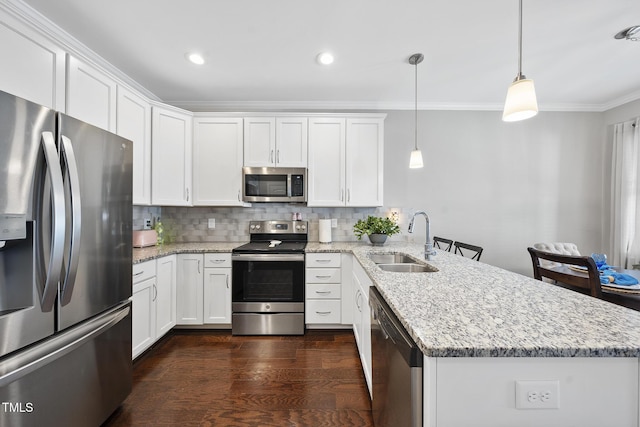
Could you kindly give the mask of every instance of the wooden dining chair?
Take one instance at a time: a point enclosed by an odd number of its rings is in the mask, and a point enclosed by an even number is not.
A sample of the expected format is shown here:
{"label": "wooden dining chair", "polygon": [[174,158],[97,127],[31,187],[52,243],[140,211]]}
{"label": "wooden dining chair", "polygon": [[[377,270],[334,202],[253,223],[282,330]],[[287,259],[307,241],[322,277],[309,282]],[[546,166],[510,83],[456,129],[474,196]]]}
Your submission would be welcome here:
{"label": "wooden dining chair", "polygon": [[482,247],[469,244],[457,241],[453,245],[455,249],[454,253],[464,256],[469,257],[474,260],[479,261],[480,258],[483,251]]}
{"label": "wooden dining chair", "polygon": [[454,242],[453,240],[434,236],[433,239],[433,243],[436,248],[450,252],[453,244]]}
{"label": "wooden dining chair", "polygon": [[[602,290],[598,270],[593,259],[588,256],[565,255],[541,251],[530,246],[528,250],[531,256],[533,267],[534,278],[540,281],[544,277],[554,280],[556,285],[593,296],[598,298],[602,298]],[[585,274],[574,274],[570,271],[566,270],[571,266],[575,266],[586,270]],[[555,263],[551,265],[540,261],[544,261]]]}

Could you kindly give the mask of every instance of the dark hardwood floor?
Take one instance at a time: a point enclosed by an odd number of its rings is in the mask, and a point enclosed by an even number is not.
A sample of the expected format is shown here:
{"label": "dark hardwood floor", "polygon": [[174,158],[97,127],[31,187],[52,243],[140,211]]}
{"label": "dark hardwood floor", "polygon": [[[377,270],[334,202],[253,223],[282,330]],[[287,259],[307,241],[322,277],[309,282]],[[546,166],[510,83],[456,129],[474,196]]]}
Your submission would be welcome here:
{"label": "dark hardwood floor", "polygon": [[231,336],[230,331],[181,331],[177,330],[162,340],[134,363],[133,391],[128,398],[102,427],[135,426],[280,426],[373,426],[369,398],[352,331],[308,331],[304,336],[252,337]]}

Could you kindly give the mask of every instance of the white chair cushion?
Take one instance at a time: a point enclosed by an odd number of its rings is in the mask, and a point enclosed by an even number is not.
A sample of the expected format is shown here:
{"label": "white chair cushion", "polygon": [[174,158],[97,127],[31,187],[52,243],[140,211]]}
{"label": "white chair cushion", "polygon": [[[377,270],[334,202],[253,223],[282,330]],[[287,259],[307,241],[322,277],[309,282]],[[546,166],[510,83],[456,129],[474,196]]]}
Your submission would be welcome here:
{"label": "white chair cushion", "polygon": [[[581,255],[578,249],[576,244],[570,243],[552,242],[554,243],[538,243],[534,244],[534,248],[542,251],[564,255],[579,256]],[[540,259],[540,266],[547,268],[552,268],[560,264],[555,262]],[[554,281],[547,278],[543,278],[543,282],[544,281],[552,283],[556,281]]]}
{"label": "white chair cushion", "polygon": [[560,254],[564,255],[579,256],[581,255],[578,249],[576,244],[572,243],[565,243],[555,242],[553,243],[538,243],[534,244],[534,248],[542,251]]}

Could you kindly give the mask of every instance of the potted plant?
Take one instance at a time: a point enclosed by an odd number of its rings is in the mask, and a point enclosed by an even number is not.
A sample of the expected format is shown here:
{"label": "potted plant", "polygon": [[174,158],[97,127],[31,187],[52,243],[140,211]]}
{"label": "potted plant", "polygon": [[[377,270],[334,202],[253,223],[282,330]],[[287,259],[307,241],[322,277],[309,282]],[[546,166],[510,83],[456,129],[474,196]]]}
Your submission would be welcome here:
{"label": "potted plant", "polygon": [[354,226],[354,233],[359,241],[363,235],[367,235],[372,244],[378,246],[384,244],[388,236],[400,233],[400,228],[397,223],[387,217],[378,217],[369,215],[365,220],[358,220]]}

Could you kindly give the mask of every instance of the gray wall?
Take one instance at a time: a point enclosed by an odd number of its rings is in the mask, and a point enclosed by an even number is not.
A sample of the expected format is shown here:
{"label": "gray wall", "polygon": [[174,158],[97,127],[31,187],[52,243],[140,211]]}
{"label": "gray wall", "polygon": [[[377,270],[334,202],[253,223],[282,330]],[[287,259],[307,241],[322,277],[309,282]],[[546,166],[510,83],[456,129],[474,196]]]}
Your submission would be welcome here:
{"label": "gray wall", "polygon": [[[416,171],[408,168],[409,155],[414,143],[414,111],[389,111],[385,124],[385,206],[377,209],[316,209],[291,205],[255,206],[250,208],[161,208],[162,215],[179,241],[243,241],[248,239],[247,226],[249,219],[288,219],[291,211],[300,211],[311,224],[310,239],[317,240],[317,218],[338,218],[339,224],[333,235],[334,241],[354,240],[351,228],[356,220],[369,214],[386,214],[392,210],[399,211],[403,234],[392,239],[424,243],[424,222],[421,218],[413,235],[405,232],[410,215],[417,210],[424,210],[430,215],[432,234],[484,246],[482,261],[531,276],[531,264],[526,248],[538,241],[563,241],[576,243],[583,254],[608,250],[608,201],[610,164],[610,124],[640,115],[640,100],[604,113],[578,113],[542,112],[532,119],[517,123],[503,123],[499,112],[457,111],[419,111],[419,145],[423,152],[425,167]],[[216,230],[206,229],[206,217],[216,217]],[[149,208],[135,207],[134,214],[149,215]]]}
{"label": "gray wall", "polygon": [[432,234],[484,246],[483,261],[514,271],[531,275],[531,263],[526,248],[537,241],[562,241],[575,242],[584,254],[602,250],[603,142],[605,133],[601,113],[541,113],[533,119],[516,123],[503,123],[500,112],[419,111],[419,145],[423,152],[425,168],[417,170],[408,170],[408,157],[413,144],[413,112],[389,112],[385,125],[385,204],[390,207],[396,206],[424,210],[430,215]]}

